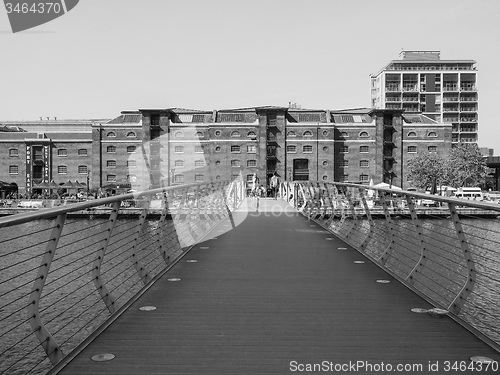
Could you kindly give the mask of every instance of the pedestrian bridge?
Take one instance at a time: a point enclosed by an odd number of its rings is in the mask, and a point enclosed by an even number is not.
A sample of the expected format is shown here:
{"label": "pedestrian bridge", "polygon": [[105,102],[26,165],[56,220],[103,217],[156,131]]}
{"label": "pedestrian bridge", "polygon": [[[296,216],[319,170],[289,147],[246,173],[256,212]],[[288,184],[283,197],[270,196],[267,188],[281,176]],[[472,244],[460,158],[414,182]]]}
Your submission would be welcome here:
{"label": "pedestrian bridge", "polygon": [[431,208],[419,204],[428,194],[339,183],[282,183],[278,200],[247,198],[245,184],[239,181],[188,185],[153,190],[0,218],[0,374],[176,374],[397,373],[498,373],[500,358],[500,308],[499,225],[500,205],[433,196]]}

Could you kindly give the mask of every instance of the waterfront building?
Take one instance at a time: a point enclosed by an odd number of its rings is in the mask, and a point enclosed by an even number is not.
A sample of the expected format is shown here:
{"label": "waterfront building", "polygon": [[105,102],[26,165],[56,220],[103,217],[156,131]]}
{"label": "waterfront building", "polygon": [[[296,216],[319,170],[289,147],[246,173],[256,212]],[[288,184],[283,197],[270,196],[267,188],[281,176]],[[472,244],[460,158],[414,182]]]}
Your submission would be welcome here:
{"label": "waterfront building", "polygon": [[436,121],[421,113],[407,113],[400,109],[376,109],[366,108],[331,110],[273,106],[210,110],[212,111],[176,108],[124,111],[112,120],[93,120],[16,122],[2,123],[14,131],[0,131],[0,181],[18,186],[19,193],[31,195],[41,183],[54,181],[57,185],[76,180],[92,189],[107,189],[113,193],[186,183],[215,181],[233,179],[240,175],[248,182],[255,172],[265,187],[274,172],[283,180],[339,181],[365,184],[385,182],[402,187],[412,186],[405,176],[408,160],[422,152],[437,152],[444,155],[451,147],[453,125]]}
{"label": "waterfront building", "polygon": [[401,51],[399,60],[393,60],[383,67],[378,73],[371,75],[371,104],[373,108],[400,109],[406,113],[419,112],[437,121],[452,124],[452,143],[476,143],[478,139],[478,100],[476,60],[441,60],[439,51]]}

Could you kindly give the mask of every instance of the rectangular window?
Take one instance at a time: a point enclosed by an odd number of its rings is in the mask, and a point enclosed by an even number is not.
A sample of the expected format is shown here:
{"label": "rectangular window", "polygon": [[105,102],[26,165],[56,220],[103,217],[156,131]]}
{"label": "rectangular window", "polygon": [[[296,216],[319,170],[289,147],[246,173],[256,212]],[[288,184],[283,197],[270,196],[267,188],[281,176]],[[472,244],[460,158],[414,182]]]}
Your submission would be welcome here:
{"label": "rectangular window", "polygon": [[256,145],[248,145],[247,148],[247,153],[256,153],[257,151]]}
{"label": "rectangular window", "polygon": [[65,149],[58,149],[58,156],[62,157],[66,157],[67,155],[67,150]]}
{"label": "rectangular window", "polygon": [[160,124],[160,115],[158,114],[151,114],[150,121],[151,125],[154,126],[159,126]]}
{"label": "rectangular window", "polygon": [[86,156],[88,155],[87,150],[88,149],[78,149],[78,156]]}
{"label": "rectangular window", "polygon": [[203,147],[201,146],[195,146],[195,153],[203,153]]}
{"label": "rectangular window", "polygon": [[231,148],[231,153],[240,153],[240,146],[238,145],[232,145]]}
{"label": "rectangular window", "polygon": [[340,182],[347,182],[349,179],[349,175],[347,174],[343,174],[341,178],[342,181]]}
{"label": "rectangular window", "polygon": [[82,166],[78,166],[78,173],[81,174],[87,174],[88,170],[87,166],[85,165],[80,165]]}
{"label": "rectangular window", "polygon": [[67,166],[63,165],[59,166],[58,167],[58,174],[67,174]]}
{"label": "rectangular window", "polygon": [[231,160],[231,167],[240,167],[241,165],[240,160]]}
{"label": "rectangular window", "polygon": [[196,174],[195,177],[195,182],[200,182],[204,181],[204,175],[202,174]]}
{"label": "rectangular window", "polygon": [[287,148],[287,153],[296,153],[296,146],[294,145],[288,145]]}
{"label": "rectangular window", "polygon": [[312,153],[313,151],[313,147],[310,145],[304,145],[303,148],[303,152],[306,153]]}
{"label": "rectangular window", "polygon": [[175,146],[174,148],[174,152],[177,153],[183,153],[184,151],[184,150],[183,146]]}
{"label": "rectangular window", "polygon": [[18,149],[10,149],[9,152],[9,156],[11,157],[15,157],[19,156],[19,152]]}
{"label": "rectangular window", "polygon": [[415,146],[408,146],[408,153],[416,153],[417,151],[417,147]]}
{"label": "rectangular window", "polygon": [[17,165],[12,165],[10,166],[9,167],[9,174],[18,174],[19,170],[19,169]]}
{"label": "rectangular window", "polygon": [[200,168],[200,167],[204,167],[205,165],[203,160],[195,160],[195,167]]}
{"label": "rectangular window", "polygon": [[114,146],[107,146],[107,153],[116,153],[116,147]]}
{"label": "rectangular window", "polygon": [[257,165],[257,161],[255,160],[247,160],[247,167],[256,167]]}
{"label": "rectangular window", "polygon": [[429,146],[428,149],[429,152],[437,152],[437,146]]}
{"label": "rectangular window", "polygon": [[360,153],[368,153],[369,151],[369,146],[360,146]]}
{"label": "rectangular window", "polygon": [[348,160],[344,160],[341,162],[341,166],[344,167],[349,167],[349,162]]}
{"label": "rectangular window", "polygon": [[180,174],[178,174],[174,176],[174,182],[177,183],[184,183],[184,175]]}
{"label": "rectangular window", "polygon": [[43,160],[43,150],[42,146],[33,146],[33,160]]}
{"label": "rectangular window", "polygon": [[128,160],[127,163],[127,167],[131,168],[135,168],[137,165],[137,164],[136,160]]}
{"label": "rectangular window", "polygon": [[359,178],[359,181],[362,182],[368,182],[369,180],[369,176],[365,174],[361,174]]}
{"label": "rectangular window", "polygon": [[184,161],[182,160],[175,160],[174,165],[176,167],[183,167],[184,165]]}
{"label": "rectangular window", "polygon": [[106,181],[109,182],[116,182],[116,175],[110,174],[106,176]]}
{"label": "rectangular window", "polygon": [[107,167],[110,168],[116,168],[116,160],[108,160],[107,163]]}
{"label": "rectangular window", "polygon": [[344,145],[340,147],[339,152],[342,153],[349,153],[349,146],[346,146]]}

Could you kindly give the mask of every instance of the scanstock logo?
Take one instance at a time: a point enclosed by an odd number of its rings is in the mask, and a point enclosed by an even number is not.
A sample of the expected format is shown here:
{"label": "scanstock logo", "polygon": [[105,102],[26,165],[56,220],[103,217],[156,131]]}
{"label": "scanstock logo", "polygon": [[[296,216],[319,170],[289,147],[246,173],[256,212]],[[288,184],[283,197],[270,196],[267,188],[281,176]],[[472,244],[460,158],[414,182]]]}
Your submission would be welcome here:
{"label": "scanstock logo", "polygon": [[4,2],[13,33],[29,29],[43,24],[53,20],[65,14],[74,8],[78,4],[79,0],[53,0],[49,1],[35,0],[4,0]]}

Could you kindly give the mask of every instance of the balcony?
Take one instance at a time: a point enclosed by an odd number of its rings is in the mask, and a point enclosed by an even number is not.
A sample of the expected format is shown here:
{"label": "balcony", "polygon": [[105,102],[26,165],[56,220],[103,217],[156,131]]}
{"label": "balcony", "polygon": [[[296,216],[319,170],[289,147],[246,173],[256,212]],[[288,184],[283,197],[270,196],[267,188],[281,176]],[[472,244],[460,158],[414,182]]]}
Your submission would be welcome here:
{"label": "balcony", "polygon": [[458,89],[458,85],[449,85],[445,84],[444,86],[443,84],[443,91],[447,92],[454,91],[459,91]]}
{"label": "balcony", "polygon": [[404,84],[403,87],[403,91],[408,92],[417,92],[418,90],[416,82],[415,84]]}
{"label": "balcony", "polygon": [[443,112],[459,112],[459,111],[458,107],[444,107],[443,110]]}
{"label": "balcony", "polygon": [[403,97],[403,102],[418,102],[419,100],[419,98],[417,97]]}
{"label": "balcony", "polygon": [[386,97],[386,102],[401,102],[401,98],[397,97]]}
{"label": "balcony", "polygon": [[448,123],[458,122],[459,121],[458,117],[444,117],[443,120],[443,122]]}
{"label": "balcony", "polygon": [[460,122],[477,122],[477,118],[475,117],[461,117],[460,120]]}
{"label": "balcony", "polygon": [[477,107],[473,106],[475,107],[463,107],[461,108],[461,112],[475,112],[477,111]]}
{"label": "balcony", "polygon": [[400,89],[400,85],[389,84],[391,85],[387,85],[385,89],[386,92],[397,92],[401,91]]}
{"label": "balcony", "polygon": [[471,92],[476,91],[476,88],[474,84],[461,84],[460,91]]}
{"label": "balcony", "polygon": [[457,97],[443,97],[443,102],[459,102],[459,98]]}
{"label": "balcony", "polygon": [[459,99],[463,102],[477,102],[477,97],[475,96],[463,96]]}

